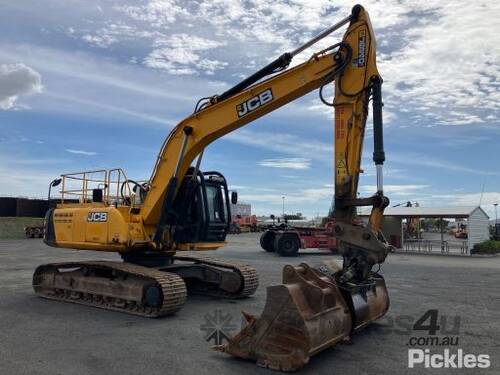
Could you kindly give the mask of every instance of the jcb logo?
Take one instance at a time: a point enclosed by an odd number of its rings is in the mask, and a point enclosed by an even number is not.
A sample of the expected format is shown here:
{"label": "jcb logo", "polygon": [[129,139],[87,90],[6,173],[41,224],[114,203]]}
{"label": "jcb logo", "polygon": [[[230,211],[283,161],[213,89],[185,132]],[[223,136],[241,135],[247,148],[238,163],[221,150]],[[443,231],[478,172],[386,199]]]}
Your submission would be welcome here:
{"label": "jcb logo", "polygon": [[107,212],[89,212],[87,218],[87,222],[106,222],[108,217],[108,216]]}
{"label": "jcb logo", "polygon": [[240,118],[255,110],[261,106],[272,101],[273,99],[273,95],[271,89],[267,89],[259,94],[236,106],[237,113],[239,118]]}

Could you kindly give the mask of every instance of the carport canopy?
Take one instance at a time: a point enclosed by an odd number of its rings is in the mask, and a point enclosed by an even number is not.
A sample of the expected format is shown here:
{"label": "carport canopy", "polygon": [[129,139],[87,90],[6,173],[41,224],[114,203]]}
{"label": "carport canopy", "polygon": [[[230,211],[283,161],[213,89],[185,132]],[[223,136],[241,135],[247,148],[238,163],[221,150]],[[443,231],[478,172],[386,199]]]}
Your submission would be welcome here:
{"label": "carport canopy", "polygon": [[[467,219],[467,248],[471,249],[475,244],[489,239],[489,218],[485,211],[479,206],[460,206],[438,207],[413,207],[400,206],[398,207],[387,207],[384,211],[384,215],[387,219],[382,224],[382,230],[387,237],[401,233],[401,247],[404,241],[402,222],[403,219],[419,218],[448,219]],[[370,214],[371,208],[364,208],[360,211],[359,216],[367,218]],[[399,229],[392,228],[394,224],[389,218],[396,218],[399,222]],[[441,236],[441,248],[443,248],[444,240],[442,223],[440,228]]]}
{"label": "carport canopy", "polygon": [[[436,207],[401,207],[387,207],[384,211],[384,216],[391,216],[407,218],[459,218],[457,219],[468,218],[474,210],[478,208],[477,206]],[[364,208],[360,214],[360,216],[369,216],[371,209]]]}

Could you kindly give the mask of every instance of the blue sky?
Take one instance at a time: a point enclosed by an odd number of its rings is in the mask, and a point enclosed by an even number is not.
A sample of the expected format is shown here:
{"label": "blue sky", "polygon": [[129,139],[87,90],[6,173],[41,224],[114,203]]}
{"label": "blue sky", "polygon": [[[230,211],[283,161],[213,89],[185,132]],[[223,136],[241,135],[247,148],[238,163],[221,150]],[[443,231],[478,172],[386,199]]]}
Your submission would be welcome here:
{"label": "blue sky", "polygon": [[[55,1],[0,1],[0,195],[46,196],[48,182],[61,173],[121,166],[131,178],[148,178],[163,139],[177,122],[189,115],[200,97],[220,93],[281,54],[347,15],[354,2],[321,0],[185,1],[163,0],[131,1]],[[425,206],[476,205],[482,200],[483,208],[493,217],[492,204],[500,201],[500,50],[499,35],[500,4],[489,1],[381,1],[363,3],[370,14],[377,38],[379,69],[384,79],[386,169],[386,193],[394,204],[410,200]],[[327,213],[333,192],[333,113],[319,101],[316,91],[208,146],[202,168],[222,171],[243,200],[253,205],[254,214],[280,213],[283,195],[287,212],[301,212],[310,217]],[[366,135],[360,191],[365,195],[374,193],[375,177],[371,162],[372,140],[370,129]],[[339,32],[316,46],[318,50],[341,39]],[[298,56],[294,64],[304,61],[314,52],[313,48]]]}

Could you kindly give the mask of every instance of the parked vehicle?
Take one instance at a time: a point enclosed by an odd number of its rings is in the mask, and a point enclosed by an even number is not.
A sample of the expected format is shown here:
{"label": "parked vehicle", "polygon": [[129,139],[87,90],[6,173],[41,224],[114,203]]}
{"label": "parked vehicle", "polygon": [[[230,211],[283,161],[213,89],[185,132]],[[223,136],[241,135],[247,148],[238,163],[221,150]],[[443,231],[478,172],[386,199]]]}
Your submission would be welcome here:
{"label": "parked vehicle", "polygon": [[283,223],[271,226],[260,236],[260,244],[263,249],[269,252],[275,252],[283,256],[296,256],[299,249],[328,249],[332,251],[336,251],[336,240],[333,229],[334,221],[327,221],[325,227],[296,227]]}
{"label": "parked vehicle", "polygon": [[241,215],[236,215],[232,216],[232,225],[239,227],[240,233],[243,232],[258,232],[259,230],[258,223],[256,215],[245,216]]}
{"label": "parked vehicle", "polygon": [[43,238],[44,233],[44,229],[43,226],[25,226],[24,229],[26,238]]}

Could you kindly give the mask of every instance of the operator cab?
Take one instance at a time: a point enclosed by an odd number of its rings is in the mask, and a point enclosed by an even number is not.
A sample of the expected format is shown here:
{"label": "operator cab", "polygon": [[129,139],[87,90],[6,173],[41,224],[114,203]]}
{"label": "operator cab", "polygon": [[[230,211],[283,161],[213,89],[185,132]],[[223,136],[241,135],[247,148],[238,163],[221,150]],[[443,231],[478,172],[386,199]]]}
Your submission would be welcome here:
{"label": "operator cab", "polygon": [[195,178],[191,169],[186,175],[176,197],[174,204],[174,211],[176,215],[174,236],[174,240],[179,243],[208,242],[219,242],[224,241],[228,232],[231,221],[231,216],[230,203],[237,203],[237,194],[233,192],[230,199],[226,180],[222,174],[214,171],[206,172],[198,172]]}

